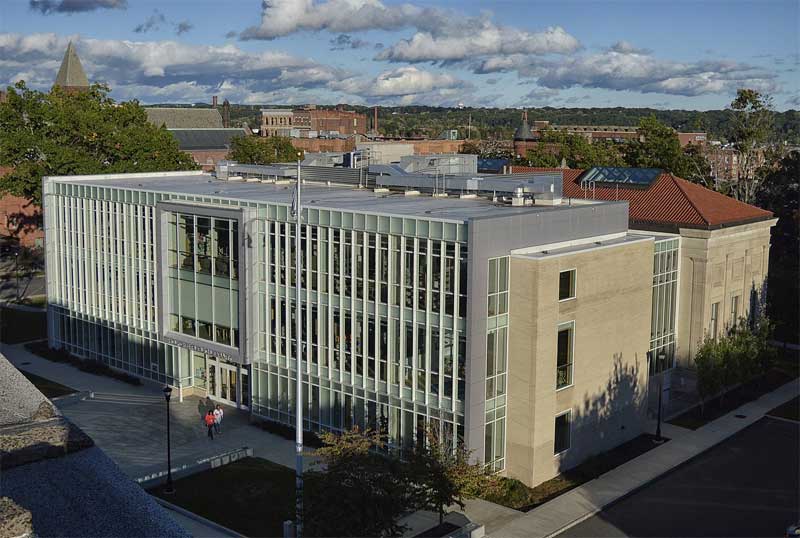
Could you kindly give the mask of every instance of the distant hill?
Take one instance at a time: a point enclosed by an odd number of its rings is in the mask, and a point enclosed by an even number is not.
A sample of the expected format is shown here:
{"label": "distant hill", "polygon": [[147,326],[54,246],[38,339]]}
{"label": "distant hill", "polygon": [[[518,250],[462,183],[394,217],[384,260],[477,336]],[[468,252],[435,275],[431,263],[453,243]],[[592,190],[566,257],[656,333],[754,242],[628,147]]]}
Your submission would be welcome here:
{"label": "distant hill", "polygon": [[[444,129],[457,129],[465,137],[471,116],[471,138],[510,138],[519,123],[521,113],[520,109],[504,108],[451,108],[420,106],[388,107],[380,106],[379,111],[379,126],[381,134],[392,136],[420,136],[437,137]],[[561,108],[527,108],[529,121],[546,120],[556,124],[607,125],[636,126],[641,118],[653,114],[662,122],[680,131],[705,131],[714,139],[725,141],[730,130],[731,112],[727,110],[693,111],[689,110],[665,110],[646,108]],[[800,111],[775,112],[774,135],[776,139],[794,144],[800,144]],[[291,108],[291,105],[245,105],[231,104],[231,121],[235,123],[244,120],[253,128],[260,124],[260,109],[266,107]],[[372,107],[345,105],[318,105],[318,108],[330,109],[339,106],[365,113],[372,118]],[[178,105],[160,104],[151,106],[185,106],[210,107],[205,102],[192,105]]]}

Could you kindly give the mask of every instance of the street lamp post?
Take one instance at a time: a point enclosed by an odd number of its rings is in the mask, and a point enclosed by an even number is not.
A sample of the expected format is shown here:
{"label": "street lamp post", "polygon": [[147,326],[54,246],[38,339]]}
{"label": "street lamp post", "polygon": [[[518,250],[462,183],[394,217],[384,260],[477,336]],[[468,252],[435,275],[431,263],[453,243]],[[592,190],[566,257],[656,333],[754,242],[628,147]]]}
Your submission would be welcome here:
{"label": "street lamp post", "polygon": [[303,415],[302,356],[301,291],[301,239],[301,163],[300,159],[302,154],[297,152],[297,171],[296,194],[294,207],[295,227],[295,321],[296,357],[296,501],[296,538],[302,538],[303,526]]}
{"label": "street lamp post", "polygon": [[[658,407],[657,414],[657,421],[656,438],[656,442],[659,443],[663,442],[661,431],[662,413],[662,406],[663,384],[663,380],[660,380],[659,383]],[[662,376],[664,375],[662,372]]]}
{"label": "street lamp post", "polygon": [[169,385],[165,385],[163,392],[166,402],[167,426],[167,462],[168,466],[167,473],[167,479],[166,486],[164,490],[164,494],[171,494],[175,493],[173,485],[171,470],[171,452],[170,417],[170,406],[169,406],[171,397],[172,389]]}
{"label": "street lamp post", "polygon": [[15,294],[16,302],[20,302],[20,295],[19,290],[20,286],[19,273],[19,250],[15,254],[15,271],[16,283]]}

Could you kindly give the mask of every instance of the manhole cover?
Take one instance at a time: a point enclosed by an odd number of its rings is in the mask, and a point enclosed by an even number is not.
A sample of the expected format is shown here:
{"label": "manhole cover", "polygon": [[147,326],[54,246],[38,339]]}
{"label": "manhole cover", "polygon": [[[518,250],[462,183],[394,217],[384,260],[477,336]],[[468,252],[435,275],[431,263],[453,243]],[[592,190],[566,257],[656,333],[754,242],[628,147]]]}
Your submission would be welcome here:
{"label": "manhole cover", "polygon": [[737,418],[741,419],[746,418],[746,415],[738,414],[737,415],[736,413],[735,418]]}

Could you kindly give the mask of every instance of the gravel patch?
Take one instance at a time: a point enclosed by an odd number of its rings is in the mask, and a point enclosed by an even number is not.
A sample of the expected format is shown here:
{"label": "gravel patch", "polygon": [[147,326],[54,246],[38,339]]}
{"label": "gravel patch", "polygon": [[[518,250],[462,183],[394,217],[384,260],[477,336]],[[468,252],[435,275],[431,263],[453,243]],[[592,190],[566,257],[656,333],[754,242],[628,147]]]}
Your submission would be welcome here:
{"label": "gravel patch", "polygon": [[0,355],[0,427],[7,425],[23,423],[29,421],[36,415],[41,414],[40,407],[43,403],[51,405],[45,396],[1,354]]}
{"label": "gravel patch", "polygon": [[92,447],[60,458],[44,460],[14,468],[3,473],[3,495],[31,514],[34,533],[39,538],[58,537],[143,537],[188,538],[188,533],[173,520],[164,509],[136,484],[129,479],[98,447]]}

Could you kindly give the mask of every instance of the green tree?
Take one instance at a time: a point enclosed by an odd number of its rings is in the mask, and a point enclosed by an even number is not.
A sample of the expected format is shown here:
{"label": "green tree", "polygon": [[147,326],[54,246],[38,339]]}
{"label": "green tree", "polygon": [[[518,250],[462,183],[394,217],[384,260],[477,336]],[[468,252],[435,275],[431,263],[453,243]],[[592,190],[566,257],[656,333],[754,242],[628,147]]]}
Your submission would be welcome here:
{"label": "green tree", "polygon": [[544,167],[557,167],[564,163],[570,168],[590,168],[594,166],[624,166],[623,155],[618,144],[608,141],[599,140],[591,143],[586,137],[559,131],[550,130],[542,132],[540,140],[534,149],[529,150],[526,155],[531,166]]}
{"label": "green tree", "polygon": [[406,465],[398,459],[379,453],[386,448],[380,435],[370,430],[363,432],[356,428],[341,434],[323,433],[321,437],[326,446],[316,450],[315,454],[320,460],[321,468],[305,473],[307,504],[305,527],[308,536],[400,536],[405,529],[398,522],[401,516],[415,505]]}
{"label": "green tree", "polygon": [[767,292],[767,308],[770,316],[775,322],[776,337],[783,341],[798,343],[798,333],[797,328],[800,324],[800,152],[791,152],[781,159],[776,166],[764,170],[764,180],[761,189],[756,198],[756,204],[760,207],[770,210],[778,220],[772,232]]}
{"label": "green tree", "polygon": [[293,162],[297,160],[299,151],[291,143],[290,138],[277,136],[272,137],[240,136],[232,138],[229,158],[239,163],[261,165],[270,164],[278,162]]}
{"label": "green tree", "polygon": [[14,168],[0,180],[0,191],[28,198],[39,207],[42,203],[42,176],[112,173],[144,172],[197,169],[196,165],[190,156],[180,150],[177,142],[167,130],[156,127],[148,122],[143,108],[135,101],[118,103],[108,97],[109,87],[95,83],[86,92],[67,92],[57,88],[45,93],[30,89],[22,81],[8,88],[7,101],[0,104],[0,164]]}
{"label": "green tree", "polygon": [[434,429],[428,429],[426,436],[426,443],[418,445],[409,458],[413,486],[417,509],[428,510],[438,513],[440,525],[443,521],[446,507],[456,504],[463,509],[465,499],[473,498],[497,486],[496,479],[487,473],[481,464],[470,462],[470,453],[461,443],[454,447],[452,443],[443,440]]}
{"label": "green tree", "polygon": [[699,148],[692,145],[682,148],[675,130],[659,121],[655,116],[651,115],[641,120],[637,131],[640,139],[629,142],[627,146],[625,159],[629,167],[659,168],[679,177],[698,183],[707,184],[710,172],[710,166]]}
{"label": "green tree", "polygon": [[746,203],[753,203],[762,187],[764,176],[757,172],[763,163],[764,153],[772,132],[774,116],[772,109],[772,98],[755,90],[749,89],[738,89],[736,98],[730,103],[730,108],[733,113],[732,122],[732,127],[729,139],[738,153],[737,177],[730,183],[730,192],[737,199]]}
{"label": "green tree", "polygon": [[719,341],[711,337],[706,337],[696,353],[694,358],[697,381],[697,390],[700,397],[701,413],[703,413],[707,399],[718,393],[722,387],[722,376],[723,372],[722,361],[722,348]]}

